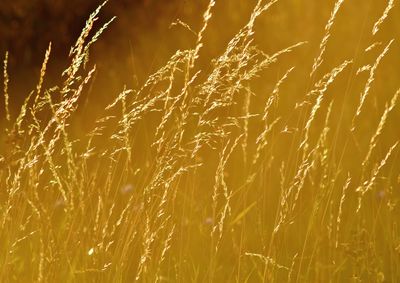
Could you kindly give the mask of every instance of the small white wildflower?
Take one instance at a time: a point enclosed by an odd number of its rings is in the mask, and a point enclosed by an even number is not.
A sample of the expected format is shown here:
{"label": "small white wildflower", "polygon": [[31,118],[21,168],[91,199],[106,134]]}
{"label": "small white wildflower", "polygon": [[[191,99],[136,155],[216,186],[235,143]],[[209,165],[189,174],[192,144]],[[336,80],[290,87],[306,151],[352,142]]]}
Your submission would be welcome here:
{"label": "small white wildflower", "polygon": [[90,248],[92,249],[89,249],[88,254],[89,256],[93,255],[94,251],[94,248]]}

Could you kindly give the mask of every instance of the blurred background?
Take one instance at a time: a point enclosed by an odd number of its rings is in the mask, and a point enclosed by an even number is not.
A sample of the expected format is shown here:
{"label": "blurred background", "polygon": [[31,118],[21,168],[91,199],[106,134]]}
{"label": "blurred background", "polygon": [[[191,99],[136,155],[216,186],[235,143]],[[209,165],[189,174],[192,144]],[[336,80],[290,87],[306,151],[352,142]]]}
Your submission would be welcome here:
{"label": "blurred background", "polygon": [[[171,24],[179,19],[188,24],[196,31],[200,28],[203,13],[209,1],[177,0],[164,1],[154,0],[112,0],[104,7],[99,23],[104,22],[113,16],[117,16],[117,20],[112,25],[96,46],[95,54],[101,59],[100,64],[110,59],[134,57],[137,75],[150,72],[165,61],[175,50],[193,46],[194,35],[180,26]],[[100,0],[76,0],[13,0],[15,1],[0,1],[0,51],[3,55],[7,49],[10,53],[10,65],[15,75],[22,71],[28,71],[32,68],[39,68],[49,41],[53,43],[52,61],[66,62],[69,49],[80,33],[90,13],[104,1]],[[257,34],[261,43],[271,50],[301,40],[309,41],[311,47],[317,47],[322,36],[324,28],[335,2],[334,0],[320,1],[293,0],[295,1],[281,1],[259,24],[262,31]],[[371,25],[382,13],[387,1],[366,0],[345,1],[334,27],[335,36],[340,36],[340,49],[331,49],[339,56],[349,50],[353,51],[364,40],[369,40]],[[207,34],[211,43],[206,50],[211,53],[217,53],[248,18],[257,1],[219,0],[216,6],[212,26]],[[382,27],[394,37],[394,32],[398,33],[400,18],[392,14]],[[132,64],[121,61],[117,66]],[[393,9],[391,13],[399,14],[398,9]]]}
{"label": "blurred background", "polygon": [[[19,86],[29,88],[30,83],[35,84],[48,43],[52,41],[52,53],[48,75],[56,77],[60,75],[60,71],[69,64],[68,55],[70,47],[74,44],[91,12],[104,1],[102,0],[90,0],[86,1],[74,0],[67,1],[63,0],[16,0],[16,1],[0,1],[0,52],[4,58],[5,51],[9,51],[9,72],[13,79],[11,85],[15,87],[19,77],[24,77],[24,86]],[[201,21],[201,8],[207,3],[199,4],[184,1],[120,0],[110,1],[103,10],[98,22],[99,27],[114,16],[118,18],[95,46],[93,52],[93,61],[101,67],[104,65],[122,68],[126,67],[130,68],[130,77],[135,72],[148,72],[156,66],[158,60],[162,61],[168,50],[172,52],[179,42],[186,40],[182,36],[171,39],[170,26],[178,17],[196,18],[197,21]],[[124,76],[125,70],[118,75]]]}
{"label": "blurred background", "polygon": [[[124,86],[135,88],[142,84],[150,74],[166,63],[169,57],[179,49],[193,48],[196,40],[195,32],[201,29],[202,17],[209,1],[179,0],[162,1],[156,0],[110,0],[102,11],[97,22],[99,27],[113,17],[117,17],[91,50],[91,64],[97,64],[96,83],[94,87],[96,103],[90,106],[94,111],[96,107],[102,108],[108,99],[120,91]],[[15,0],[13,1],[0,1],[0,57],[4,58],[5,51],[9,52],[10,93],[12,97],[11,106],[19,105],[23,99],[36,84],[48,42],[52,42],[52,50],[45,85],[50,87],[60,82],[62,72],[69,64],[68,52],[83,28],[90,14],[103,0]],[[304,94],[313,82],[308,77],[314,57],[318,54],[319,45],[324,33],[324,28],[336,1],[332,0],[323,1],[293,0],[291,1],[279,1],[271,10],[257,21],[256,32],[256,42],[262,50],[270,54],[295,43],[302,41],[309,42],[294,55],[285,56],[278,67],[269,68],[256,85],[261,91],[273,84],[290,66],[296,66],[295,83],[290,86],[290,91],[295,92],[289,99],[303,99]],[[388,1],[364,0],[345,1],[337,16],[319,75],[329,71],[347,59],[353,59],[359,66],[374,62],[382,46],[366,54],[363,50],[376,41],[386,44],[392,38],[398,39],[400,30],[400,9],[394,8],[376,36],[372,36],[372,26],[382,14]],[[202,49],[198,67],[207,70],[211,68],[211,60],[221,54],[231,38],[248,20],[251,12],[258,1],[220,0],[216,3],[210,25],[205,35],[205,48]],[[399,74],[396,68],[400,63],[398,44],[394,44],[386,59],[392,63],[381,72],[385,80],[377,80],[374,85],[381,91],[392,93],[397,86]],[[176,23],[178,19],[191,27],[192,31]],[[347,83],[355,81],[353,75]],[[3,102],[0,101],[1,112]]]}
{"label": "blurred background", "polygon": [[[386,104],[400,86],[400,37],[400,6],[394,7],[376,35],[371,34],[374,24],[381,16],[388,2],[384,0],[345,0],[333,24],[323,63],[314,77],[310,77],[312,65],[319,52],[320,43],[336,0],[281,0],[257,20],[254,43],[268,55],[304,40],[307,44],[280,58],[278,64],[273,64],[249,84],[254,95],[249,113],[261,113],[265,101],[277,82],[291,66],[296,68],[280,90],[279,113],[284,119],[283,123],[290,132],[304,124],[304,118],[311,109],[314,99],[306,96],[319,79],[346,60],[353,60],[352,65],[341,74],[329,88],[314,123],[310,136],[318,138],[329,103],[333,100],[331,127],[339,134],[334,141],[333,159],[343,171],[358,172],[373,133]],[[94,81],[81,97],[81,106],[73,117],[79,122],[73,123],[77,138],[85,135],[91,128],[90,123],[100,114],[104,112],[104,106],[116,97],[124,88],[138,88],[178,50],[193,48],[196,42],[196,33],[202,28],[203,14],[208,4],[207,0],[110,0],[100,14],[95,31],[113,17],[118,17],[92,47],[90,65],[97,65]],[[15,109],[36,85],[47,46],[51,42],[53,47],[44,86],[48,88],[62,83],[61,73],[70,63],[69,52],[90,14],[103,1],[97,0],[0,0],[0,55],[4,58],[5,51],[9,52],[10,104]],[[196,67],[206,76],[213,69],[212,60],[222,54],[228,42],[248,20],[257,0],[217,0],[208,28],[204,36],[204,44]],[[357,72],[365,65],[372,65],[391,39],[395,41],[379,66],[356,131],[348,134],[347,130],[370,72]],[[385,135],[379,147],[379,156],[383,155],[394,142],[400,139],[400,133],[396,122],[400,119],[398,108],[391,115],[392,121],[387,123]],[[287,234],[287,252],[293,246],[300,245],[307,232],[304,223],[299,222],[292,226]],[[249,203],[258,201],[260,194],[264,197],[265,205],[263,212],[271,211],[274,191],[264,190],[262,177],[259,185],[255,187],[248,199]],[[279,135],[279,141],[273,151],[277,160],[286,158],[292,141],[292,135]],[[196,189],[194,199],[194,218],[199,218],[196,223],[200,223],[208,195]],[[263,226],[256,220],[250,222],[248,231],[268,230],[273,222],[272,214],[264,213]],[[250,232],[247,239],[250,250],[262,250],[258,234]],[[197,258],[204,253],[201,242],[191,252],[196,260],[207,262],[209,257]],[[310,189],[302,202],[305,207],[311,207],[314,191]],[[213,181],[214,170],[207,167],[199,176],[205,176],[207,180]],[[233,172],[241,173],[228,180],[234,186],[236,176],[239,180],[243,168],[234,168]],[[0,117],[4,117],[4,102],[0,97]],[[384,233],[375,241],[384,245],[386,240]],[[189,234],[182,233],[183,243],[189,243]],[[231,245],[227,245],[224,255],[231,254]],[[198,230],[194,225],[191,229],[193,235],[198,235]],[[279,168],[275,167],[272,175],[279,176]],[[368,51],[365,50],[374,43],[376,47]],[[250,128],[250,134],[259,132]],[[4,80],[0,74],[0,84]],[[316,240],[320,233],[315,232]]]}

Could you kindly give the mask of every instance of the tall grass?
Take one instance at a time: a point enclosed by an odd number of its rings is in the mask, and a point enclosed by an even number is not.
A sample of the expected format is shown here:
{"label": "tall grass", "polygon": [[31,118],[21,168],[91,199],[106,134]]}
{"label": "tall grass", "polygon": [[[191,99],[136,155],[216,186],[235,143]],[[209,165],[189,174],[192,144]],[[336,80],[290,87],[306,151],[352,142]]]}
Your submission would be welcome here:
{"label": "tall grass", "polygon": [[[312,61],[307,66],[309,72],[302,73],[303,68],[283,64],[287,58],[301,57],[301,51],[311,43],[295,41],[268,54],[256,45],[256,21],[262,17],[267,17],[280,2],[258,0],[245,25],[226,44],[219,56],[204,63],[202,50],[208,48],[205,37],[212,24],[215,2],[211,0],[205,10],[202,23],[192,48],[177,51],[137,89],[124,86],[114,92],[113,100],[94,121],[94,127],[85,135],[75,136],[74,126],[86,122],[75,117],[78,108],[92,106],[81,103],[82,95],[90,89],[97,68],[89,61],[89,50],[114,19],[94,30],[104,3],[91,14],[70,53],[71,62],[61,76],[63,82],[53,87],[46,87],[46,72],[52,49],[49,44],[35,90],[28,95],[17,114],[10,112],[8,84],[7,53],[4,62],[4,110],[0,165],[0,279],[5,282],[342,282],[397,282],[400,278],[400,237],[398,211],[400,173],[397,125],[399,91],[385,95],[373,91],[382,69],[390,65],[385,59],[397,43],[392,39],[363,51],[379,50],[374,63],[365,64],[356,58],[342,58],[338,64],[330,67],[324,58],[328,56],[335,23],[346,2],[340,0],[335,3]],[[260,91],[256,81],[265,79],[266,70],[279,66],[284,70],[267,89]],[[380,32],[394,4],[390,0],[387,8],[371,28],[373,35]],[[294,87],[304,80],[308,82],[307,90]],[[362,84],[360,94],[348,85]],[[300,101],[288,98],[293,90]],[[180,24],[194,32],[194,28],[179,20]],[[383,103],[370,103],[371,96]]]}

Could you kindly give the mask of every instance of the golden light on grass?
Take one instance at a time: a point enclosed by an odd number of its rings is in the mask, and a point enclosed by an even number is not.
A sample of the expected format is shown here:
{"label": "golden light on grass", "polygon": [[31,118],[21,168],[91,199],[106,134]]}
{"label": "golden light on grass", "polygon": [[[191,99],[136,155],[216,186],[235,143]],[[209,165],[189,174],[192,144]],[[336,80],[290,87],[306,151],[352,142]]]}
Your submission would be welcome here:
{"label": "golden light on grass", "polygon": [[[360,38],[354,40],[347,24],[355,10],[350,1],[309,2],[272,1],[210,1],[204,4],[204,11],[190,18],[176,18],[166,29],[184,28],[178,32],[189,34],[186,46],[170,52],[170,56],[151,73],[143,76],[147,70],[126,83],[97,79],[100,72],[127,72],[124,68],[114,70],[105,68],[101,61],[108,53],[98,53],[93,61],[89,55],[105,33],[112,38],[115,16],[105,21],[101,13],[111,3],[104,2],[90,15],[69,54],[70,63],[60,75],[59,83],[53,86],[47,80],[55,44],[48,45],[36,84],[28,95],[12,93],[9,87],[14,78],[9,69],[10,53],[5,53],[3,68],[2,132],[0,142],[0,282],[398,282],[400,278],[400,255],[399,204],[400,198],[399,113],[398,46],[396,1],[385,2],[376,18],[357,14],[357,19],[363,18],[363,30]],[[269,25],[275,21],[290,26],[291,16],[301,12],[304,3],[308,12],[320,6],[324,24],[312,28],[308,37],[281,33]],[[220,11],[243,8],[234,20]],[[119,54],[121,61],[135,61],[132,54]],[[298,24],[305,30],[311,27],[305,21]],[[100,91],[108,94],[106,99],[100,99]],[[20,105],[12,100],[17,97],[23,98]],[[218,24],[225,21],[226,30]],[[357,45],[348,47],[348,40]]]}

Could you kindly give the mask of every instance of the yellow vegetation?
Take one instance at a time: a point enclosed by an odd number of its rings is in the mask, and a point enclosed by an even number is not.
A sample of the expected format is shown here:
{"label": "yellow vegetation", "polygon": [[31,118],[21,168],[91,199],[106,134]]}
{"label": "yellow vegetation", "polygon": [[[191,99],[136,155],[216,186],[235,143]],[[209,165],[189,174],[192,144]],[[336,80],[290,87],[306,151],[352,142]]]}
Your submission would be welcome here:
{"label": "yellow vegetation", "polygon": [[[224,34],[224,28],[213,23],[218,2],[211,0],[205,9],[201,26],[196,28],[179,19],[171,25],[195,38],[191,47],[178,50],[137,88],[121,85],[120,90],[106,89],[113,100],[99,113],[93,111],[93,121],[87,121],[76,115],[78,110],[91,112],[91,102],[82,104],[82,96],[92,88],[98,70],[89,59],[89,51],[105,30],[111,34],[113,18],[100,27],[95,24],[105,3],[92,13],[70,53],[71,63],[62,75],[62,84],[47,88],[46,72],[52,46],[48,47],[36,87],[25,99],[18,113],[10,112],[9,101],[14,98],[9,89],[8,53],[4,60],[4,109],[0,159],[0,282],[356,282],[398,282],[400,278],[400,235],[398,202],[400,194],[399,124],[399,73],[394,66],[399,53],[393,25],[387,24],[398,2],[389,0],[378,18],[364,23],[368,41],[359,41],[353,57],[343,57],[339,49],[347,40],[336,36],[335,22],[349,20],[347,1],[327,1],[332,12],[322,17],[327,24],[320,27],[318,35],[297,41],[294,36],[282,35],[281,42],[270,42],[266,51],[261,47],[265,41],[256,38],[264,30],[256,25],[264,18],[274,17],[280,5],[300,5],[296,1],[260,0],[254,4],[246,22],[223,46],[212,46],[212,34]],[[89,133],[82,133],[83,122],[93,126]],[[387,73],[396,72],[397,80],[389,80]],[[218,49],[219,56],[207,58]],[[347,13],[347,19],[340,18],[341,13]]]}

